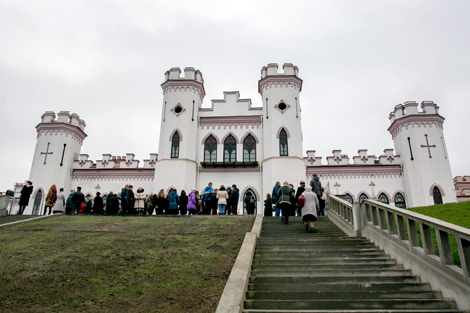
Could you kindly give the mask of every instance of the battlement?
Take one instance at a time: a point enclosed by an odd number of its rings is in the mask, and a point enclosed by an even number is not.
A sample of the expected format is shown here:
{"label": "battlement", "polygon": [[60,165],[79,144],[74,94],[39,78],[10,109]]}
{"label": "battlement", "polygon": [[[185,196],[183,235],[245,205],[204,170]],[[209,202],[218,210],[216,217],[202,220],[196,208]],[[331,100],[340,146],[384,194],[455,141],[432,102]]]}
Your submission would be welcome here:
{"label": "battlement", "polygon": [[299,69],[291,63],[285,63],[283,66],[284,73],[280,73],[278,70],[278,64],[276,63],[269,63],[268,65],[263,67],[261,70],[261,79],[265,78],[266,76],[283,75],[289,75],[298,76]]}
{"label": "battlement", "polygon": [[103,154],[102,160],[96,160],[96,162],[89,160],[89,154],[80,154],[79,159],[74,161],[73,169],[102,169],[131,168],[135,169],[142,168],[155,168],[155,164],[158,159],[158,153],[151,153],[149,159],[144,160],[144,166],[139,168],[140,161],[135,159],[135,154],[131,153],[127,153],[126,156],[114,156],[110,154]]}
{"label": "battlement", "polygon": [[439,115],[439,107],[432,101],[423,101],[421,104],[421,112],[418,108],[418,103],[414,101],[407,101],[402,104],[395,106],[394,111],[390,112],[389,119],[392,124],[396,120],[407,116],[416,115]]}
{"label": "battlement", "polygon": [[184,77],[181,77],[181,69],[178,67],[174,67],[176,68],[172,68],[166,72],[165,73],[165,82],[171,80],[194,80],[200,83],[204,84],[204,82],[202,74],[199,70],[196,70],[192,67],[188,67],[184,68]]}
{"label": "battlement", "polygon": [[84,120],[80,119],[79,115],[75,113],[70,114],[70,112],[68,111],[61,111],[57,113],[57,116],[56,115],[53,111],[46,111],[41,117],[41,123],[65,123],[78,127],[83,131],[85,130],[86,124]]}
{"label": "battlement", "polygon": [[[393,155],[393,149],[385,149],[383,154],[378,157],[374,155],[368,155],[367,149],[360,149],[357,156],[352,156],[353,164],[356,165],[383,165],[387,164],[392,165],[397,165],[401,164],[400,155]],[[333,156],[326,156],[327,164],[325,165],[350,165],[349,158],[347,154],[342,154],[341,151],[343,150],[332,150]],[[308,150],[307,155],[304,159],[306,166],[322,166],[321,162],[322,158],[315,155],[317,151],[313,150]]]}

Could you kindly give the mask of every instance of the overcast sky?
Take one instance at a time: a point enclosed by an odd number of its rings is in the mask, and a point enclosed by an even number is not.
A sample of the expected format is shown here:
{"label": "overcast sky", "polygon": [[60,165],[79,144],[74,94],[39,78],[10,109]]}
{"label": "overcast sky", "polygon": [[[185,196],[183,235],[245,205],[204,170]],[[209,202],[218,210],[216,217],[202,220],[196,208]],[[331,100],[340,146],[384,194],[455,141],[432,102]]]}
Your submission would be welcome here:
{"label": "overcast sky", "polygon": [[139,160],[147,159],[150,152],[158,152],[158,146],[164,72],[173,67],[193,67],[203,72],[206,94],[203,106],[210,106],[211,100],[223,98],[223,91],[239,90],[241,98],[251,98],[254,105],[261,105],[261,97],[256,90],[261,68],[269,63],[292,63],[299,67],[303,85],[300,101],[303,121],[304,150],[316,150],[324,164],[334,149],[340,149],[351,158],[361,149],[368,149],[369,154],[381,155],[384,149],[394,147],[388,128],[388,117],[395,105],[410,100],[418,101],[431,100],[440,105],[440,114],[445,117],[444,130],[453,176],[470,174],[469,100],[470,96],[470,1],[396,0],[293,1],[253,0],[224,1],[92,0],[70,1],[56,0],[0,0],[0,105],[1,109],[0,192],[12,188],[14,183],[28,179],[36,141],[36,126],[45,111],[75,111],[86,123],[87,137],[80,152],[88,154],[92,160],[102,159],[102,154],[123,155],[134,152]]}

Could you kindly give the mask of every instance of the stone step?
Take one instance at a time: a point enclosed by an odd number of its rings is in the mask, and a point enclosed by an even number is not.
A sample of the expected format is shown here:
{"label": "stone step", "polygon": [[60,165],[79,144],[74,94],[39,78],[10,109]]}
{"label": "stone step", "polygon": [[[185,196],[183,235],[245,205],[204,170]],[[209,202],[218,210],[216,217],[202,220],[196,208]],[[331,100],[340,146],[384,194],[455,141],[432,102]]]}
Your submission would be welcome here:
{"label": "stone step", "polygon": [[280,252],[313,252],[318,253],[339,252],[344,252],[349,251],[359,253],[381,251],[374,246],[339,245],[328,245],[316,246],[296,245],[292,245],[280,246],[272,245],[270,246],[266,246],[260,247],[255,250],[259,253]]}
{"label": "stone step", "polygon": [[297,269],[288,269],[265,271],[252,270],[252,276],[257,277],[280,277],[278,278],[287,277],[313,277],[311,278],[330,277],[340,279],[348,277],[370,277],[374,278],[394,276],[402,277],[407,276],[412,276],[411,271],[400,269],[361,269],[353,270],[331,269],[326,270],[306,269]]}
{"label": "stone step", "polygon": [[357,310],[354,309],[350,310],[342,310],[344,309],[336,310],[315,310],[317,309],[309,310],[302,309],[300,310],[294,310],[272,309],[268,310],[260,309],[246,309],[241,312],[246,313],[360,313],[364,312],[373,313],[458,313],[462,311],[455,309],[423,309],[425,310],[417,309],[397,309],[399,310],[391,309],[385,309],[387,310],[379,309]]}
{"label": "stone step", "polygon": [[255,258],[261,257],[266,258],[276,256],[280,258],[289,257],[296,257],[300,258],[305,257],[342,257],[346,257],[350,256],[351,258],[360,257],[371,257],[380,256],[384,255],[384,252],[379,250],[364,251],[346,250],[339,251],[331,250],[320,250],[322,251],[314,250],[310,250],[308,251],[275,251],[277,252],[269,251],[255,251]]}
{"label": "stone step", "polygon": [[397,299],[442,299],[442,293],[433,291],[409,291],[403,292],[381,291],[373,291],[363,292],[359,290],[357,291],[340,291],[334,292],[327,291],[291,292],[283,291],[285,292],[273,291],[248,291],[246,299],[261,300],[306,300],[304,299],[313,300],[345,300],[347,299],[354,300],[358,299],[365,300]]}
{"label": "stone step", "polygon": [[402,270],[404,269],[402,265],[398,265],[391,260],[389,264],[379,263],[381,262],[373,263],[366,263],[360,264],[356,263],[346,264],[336,264],[332,266],[331,264],[300,264],[278,265],[253,265],[252,268],[254,275],[258,272],[265,271],[288,271],[290,272],[294,270],[299,271],[303,271],[306,273],[310,273],[309,269],[313,269],[316,271],[334,270],[337,271],[374,270],[380,271],[387,270]]}
{"label": "stone step", "polygon": [[430,299],[410,300],[405,299],[369,300],[365,299],[329,300],[284,300],[280,301],[272,300],[252,300],[246,299],[243,306],[247,309],[275,309],[302,310],[306,309],[325,310],[349,310],[353,309],[357,310],[384,309],[392,309],[396,310],[407,309],[407,310],[414,309],[424,310],[425,309],[456,310],[457,308],[455,303],[451,301]]}
{"label": "stone step", "polygon": [[357,240],[345,238],[345,239],[340,238],[336,239],[325,240],[322,238],[306,238],[290,239],[292,238],[280,240],[277,238],[269,238],[269,240],[264,240],[260,238],[257,242],[257,246],[262,247],[265,245],[271,245],[273,244],[281,246],[286,245],[309,245],[313,244],[318,245],[323,245],[332,244],[336,245],[359,244],[370,245],[374,246],[374,244],[368,241],[363,239]]}
{"label": "stone step", "polygon": [[281,259],[275,258],[269,259],[258,258],[253,260],[253,266],[264,266],[266,267],[282,265],[289,266],[307,266],[328,265],[332,266],[341,265],[349,265],[354,264],[363,265],[372,264],[370,265],[387,264],[396,264],[396,260],[391,260],[389,256],[382,256],[384,257],[370,258],[367,257],[363,258],[328,258],[322,257],[303,259]]}
{"label": "stone step", "polygon": [[308,276],[282,276],[264,275],[250,276],[249,283],[270,283],[277,284],[296,283],[303,284],[326,283],[383,283],[398,282],[407,284],[408,283],[420,283],[419,279],[413,276],[405,275],[400,275],[400,273],[395,273],[395,275],[378,276],[376,275],[363,275],[362,273],[358,275],[326,276],[316,276],[312,275]]}
{"label": "stone step", "polygon": [[263,291],[281,291],[290,292],[317,291],[326,291],[334,293],[349,290],[355,291],[360,290],[365,292],[374,291],[406,292],[409,291],[431,291],[431,286],[426,283],[413,282],[404,284],[403,282],[367,282],[363,283],[352,281],[354,282],[347,282],[343,283],[334,281],[329,283],[328,282],[290,283],[277,284],[269,283],[249,283],[247,289],[249,291],[254,291],[258,290]]}

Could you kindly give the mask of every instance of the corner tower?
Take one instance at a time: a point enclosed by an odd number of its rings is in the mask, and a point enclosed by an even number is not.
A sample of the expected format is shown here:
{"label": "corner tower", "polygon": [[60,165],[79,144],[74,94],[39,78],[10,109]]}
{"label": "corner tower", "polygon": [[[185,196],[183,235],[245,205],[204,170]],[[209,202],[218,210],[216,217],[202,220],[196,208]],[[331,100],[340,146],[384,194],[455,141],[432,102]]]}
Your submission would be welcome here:
{"label": "corner tower", "polygon": [[[40,205],[52,184],[56,184],[57,190],[63,187],[66,193],[70,189],[71,183],[72,168],[74,161],[78,159],[83,141],[87,136],[84,131],[86,124],[76,113],[70,114],[69,111],[61,111],[57,115],[51,111],[46,111],[41,118],[41,122],[36,126],[37,134],[37,141],[30,174],[29,178],[33,183],[34,188],[29,207],[25,210],[27,214],[36,214],[40,213]],[[35,204],[34,199],[38,199]]]}
{"label": "corner tower", "polygon": [[305,164],[303,160],[303,153],[301,123],[301,113],[299,97],[302,86],[302,81],[298,76],[298,68],[292,64],[286,62],[283,66],[284,73],[278,72],[278,64],[271,63],[261,69],[261,78],[258,84],[258,90],[262,97],[263,105],[263,159],[262,163],[263,181],[263,193],[270,193],[276,181],[288,181],[298,186],[299,181],[305,178],[306,173]]}
{"label": "corner tower", "polygon": [[179,190],[184,189],[189,193],[190,189],[196,187],[197,169],[197,141],[199,109],[201,107],[205,94],[203,77],[201,72],[191,67],[184,68],[184,77],[181,77],[181,72],[180,68],[173,68],[165,73],[165,81],[162,86],[164,96],[163,100],[159,147],[159,156],[155,167],[154,192],[173,186]]}
{"label": "corner tower", "polygon": [[421,111],[418,110],[418,103],[409,100],[403,104],[397,105],[389,117],[391,124],[388,130],[391,134],[394,142],[396,153],[401,156],[403,177],[407,203],[407,207],[427,206],[442,203],[456,202],[456,198],[450,165],[443,132],[443,125],[444,119],[439,113],[439,108],[433,101],[425,101],[421,103]]}

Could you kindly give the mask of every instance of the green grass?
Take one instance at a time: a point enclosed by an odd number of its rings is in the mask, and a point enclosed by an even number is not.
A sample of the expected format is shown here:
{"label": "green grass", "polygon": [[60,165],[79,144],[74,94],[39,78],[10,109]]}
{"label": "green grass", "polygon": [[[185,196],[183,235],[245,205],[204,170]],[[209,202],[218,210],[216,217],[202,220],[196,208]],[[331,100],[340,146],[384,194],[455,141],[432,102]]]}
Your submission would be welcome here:
{"label": "green grass", "polygon": [[[466,228],[470,228],[470,202],[463,202],[461,203],[453,203],[423,207],[409,208],[408,210],[431,217]],[[451,234],[449,240],[451,247],[454,265],[461,267],[460,257],[459,257],[456,238]],[[434,228],[430,228],[432,234],[434,251],[435,255],[439,256],[439,251],[437,241],[436,232]],[[419,244],[422,248],[422,241],[420,232],[418,227]]]}
{"label": "green grass", "polygon": [[209,312],[214,311],[224,287],[246,232],[251,230],[254,217],[191,217],[185,218],[153,217],[61,216],[0,228],[0,312]]}

